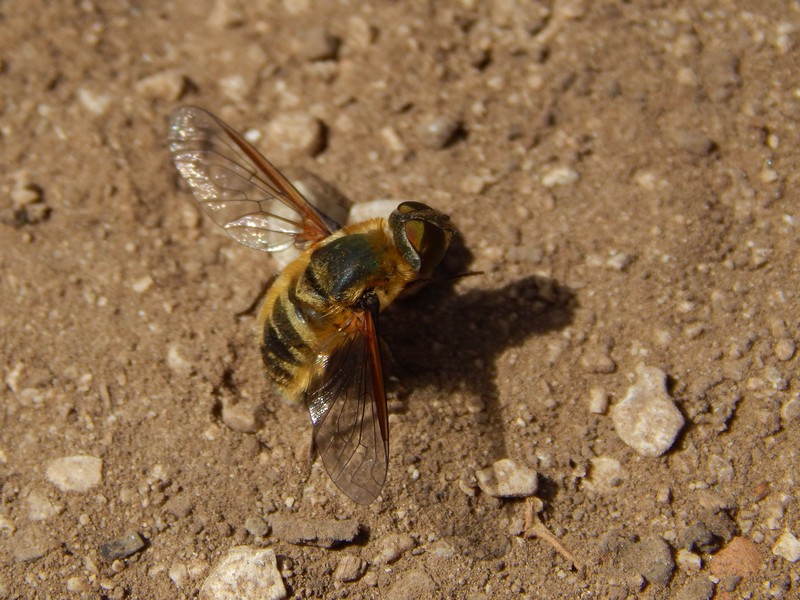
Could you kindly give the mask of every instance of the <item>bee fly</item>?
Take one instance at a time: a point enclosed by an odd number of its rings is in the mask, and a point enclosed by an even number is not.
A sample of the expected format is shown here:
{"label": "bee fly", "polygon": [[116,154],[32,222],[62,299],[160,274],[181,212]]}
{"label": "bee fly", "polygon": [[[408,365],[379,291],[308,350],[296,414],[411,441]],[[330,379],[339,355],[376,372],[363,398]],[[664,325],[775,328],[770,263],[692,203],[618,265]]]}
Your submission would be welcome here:
{"label": "bee fly", "polygon": [[440,262],[455,231],[447,215],[419,202],[403,202],[386,219],[378,218],[343,227],[310,204],[280,172],[236,131],[210,113],[195,107],[181,107],[170,116],[169,149],[176,167],[203,209],[233,239],[256,250],[276,252],[295,246],[303,252],[281,272],[268,290],[258,316],[261,350],[267,375],[285,395],[294,400],[305,399],[313,426],[313,441],[329,476],[342,492],[358,503],[368,505],[379,495],[386,479],[388,459],[388,417],[378,333],[378,316],[409,284],[430,278],[434,267]]}

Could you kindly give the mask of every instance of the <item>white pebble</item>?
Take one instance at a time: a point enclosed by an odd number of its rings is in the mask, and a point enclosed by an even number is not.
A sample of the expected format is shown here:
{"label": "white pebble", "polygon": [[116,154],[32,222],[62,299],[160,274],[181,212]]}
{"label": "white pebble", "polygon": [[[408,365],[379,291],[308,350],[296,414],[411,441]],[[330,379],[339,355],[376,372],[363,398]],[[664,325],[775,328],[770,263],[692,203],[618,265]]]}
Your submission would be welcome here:
{"label": "white pebble", "polygon": [[136,93],[145,98],[173,102],[179,100],[186,90],[187,83],[187,79],[181,72],[171,70],[157,73],[146,77],[136,82],[134,86]]}
{"label": "white pebble", "polygon": [[777,358],[782,361],[789,361],[794,355],[796,348],[794,341],[791,339],[781,339],[775,344],[774,353]]}
{"label": "white pebble", "polygon": [[479,486],[483,492],[492,497],[528,497],[534,495],[537,489],[538,481],[538,476],[536,471],[509,459],[502,459],[497,461],[490,467],[476,472],[476,476]]}
{"label": "white pebble", "polygon": [[680,569],[688,573],[696,573],[700,571],[702,567],[702,559],[699,555],[684,548],[679,550],[676,557],[676,563]]}
{"label": "white pebble", "polygon": [[62,491],[85,492],[100,483],[102,478],[102,459],[84,455],[75,455],[52,460],[48,464],[46,471],[46,478]]}
{"label": "white pebble", "polygon": [[569,167],[563,166],[556,166],[544,171],[541,176],[541,181],[544,186],[549,188],[559,185],[566,185],[574,183],[579,179],[579,175],[577,171]]}
{"label": "white pebble", "polygon": [[599,414],[605,414],[608,407],[608,394],[601,388],[595,387],[591,389],[590,394],[589,408],[592,413]]}
{"label": "white pebble", "polygon": [[274,550],[257,548],[249,546],[237,546],[228,551],[212,570],[200,589],[199,597],[203,600],[282,600],[288,595],[278,567]]}
{"label": "white pebble", "polygon": [[781,419],[787,424],[796,419],[800,418],[800,395],[797,395],[786,402],[781,409]]}
{"label": "white pebble", "polygon": [[267,142],[272,146],[277,147],[286,154],[286,158],[298,155],[304,155],[313,156],[321,152],[325,144],[324,128],[321,122],[309,113],[283,113],[275,117],[266,127],[266,134]]}
{"label": "white pebble", "polygon": [[101,115],[105,113],[111,103],[111,97],[106,94],[97,93],[81,87],[77,92],[78,99],[82,106],[91,113],[97,115]]}
{"label": "white pebble", "polygon": [[585,485],[598,493],[605,493],[612,492],[622,484],[627,477],[627,474],[618,460],[611,457],[603,456],[599,456],[591,459],[591,468],[589,472],[589,476],[585,479]]}
{"label": "white pebble", "polygon": [[371,201],[355,204],[351,207],[347,222],[350,224],[356,223],[375,218],[387,218],[405,199],[377,199]]}
{"label": "white pebble", "polygon": [[773,555],[778,556],[794,563],[800,560],[800,542],[791,532],[784,532],[778,539],[772,550]]}
{"label": "white pebble", "polygon": [[131,286],[134,292],[141,294],[145,292],[151,288],[154,283],[153,279],[150,275],[146,275],[132,282]]}
{"label": "white pebble", "polygon": [[185,377],[192,373],[193,367],[192,363],[182,356],[180,345],[174,342],[168,345],[167,354],[167,365],[171,371],[177,375]]}
{"label": "white pebble", "polygon": [[661,369],[640,365],[637,369],[637,382],[628,389],[626,397],[611,408],[611,417],[618,435],[621,439],[638,453],[644,456],[660,456],[671,448],[685,421],[683,416],[667,393],[665,382],[667,376]]}

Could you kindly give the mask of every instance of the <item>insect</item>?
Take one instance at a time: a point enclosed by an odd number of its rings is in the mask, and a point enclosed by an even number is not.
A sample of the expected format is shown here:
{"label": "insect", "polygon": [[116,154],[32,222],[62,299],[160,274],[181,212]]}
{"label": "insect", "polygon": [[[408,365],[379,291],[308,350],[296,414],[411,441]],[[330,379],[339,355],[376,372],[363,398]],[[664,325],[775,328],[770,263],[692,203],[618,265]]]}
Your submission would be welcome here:
{"label": "insect", "polygon": [[259,251],[276,252],[295,246],[303,252],[278,275],[266,293],[257,321],[265,373],[288,398],[306,402],[313,427],[313,443],[331,480],[355,502],[367,505],[379,495],[386,479],[389,452],[388,415],[378,331],[378,314],[412,284],[430,279],[435,266],[441,261],[455,231],[448,216],[420,202],[402,202],[387,219],[377,218],[343,227],[310,204],[288,179],[239,134],[214,115],[196,107],[180,107],[170,117],[169,148],[174,164],[204,211],[235,240]]}

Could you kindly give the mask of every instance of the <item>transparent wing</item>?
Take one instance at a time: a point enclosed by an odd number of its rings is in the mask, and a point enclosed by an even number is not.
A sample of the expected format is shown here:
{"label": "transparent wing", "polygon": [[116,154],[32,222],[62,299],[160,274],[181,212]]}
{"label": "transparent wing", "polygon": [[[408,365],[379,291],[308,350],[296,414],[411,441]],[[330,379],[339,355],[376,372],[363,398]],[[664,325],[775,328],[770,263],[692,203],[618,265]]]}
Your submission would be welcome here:
{"label": "transparent wing", "polygon": [[324,238],[341,226],[308,203],[292,184],[248,142],[221,120],[204,110],[196,107],[182,107],[175,110],[170,117],[168,139],[171,156],[178,171],[191,188],[195,197],[205,212],[235,240],[255,249],[272,252],[282,250],[294,245],[301,246]]}
{"label": "transparent wing", "polygon": [[318,357],[306,395],[306,400],[314,428],[314,442],[328,474],[339,489],[356,502],[365,505],[370,504],[380,493],[386,478],[388,459],[388,418],[375,316],[367,310],[357,312],[348,328],[328,339]]}

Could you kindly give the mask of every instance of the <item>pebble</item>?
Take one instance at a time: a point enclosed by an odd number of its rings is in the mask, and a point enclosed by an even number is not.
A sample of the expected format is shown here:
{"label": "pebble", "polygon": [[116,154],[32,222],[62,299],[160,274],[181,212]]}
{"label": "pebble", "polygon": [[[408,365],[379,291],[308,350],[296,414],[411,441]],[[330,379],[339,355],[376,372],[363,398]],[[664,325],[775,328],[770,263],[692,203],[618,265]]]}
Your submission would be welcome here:
{"label": "pebble", "polygon": [[176,563],[171,565],[168,571],[168,575],[176,587],[182,587],[186,582],[189,577],[188,567],[183,563]]}
{"label": "pebble", "polygon": [[337,520],[333,519],[327,520],[310,520],[293,515],[275,514],[269,520],[274,536],[283,541],[293,544],[304,544],[330,548],[355,541],[362,532],[362,525],[353,519]]}
{"label": "pebble", "polygon": [[32,490],[27,498],[28,512],[28,517],[34,521],[44,521],[58,514],[58,510],[50,501],[46,494],[38,490]]}
{"label": "pebble", "polygon": [[782,361],[788,361],[793,357],[796,350],[795,342],[791,339],[781,339],[775,344],[774,353],[777,358]]}
{"label": "pebble", "polygon": [[578,181],[579,175],[577,171],[567,166],[555,166],[542,172],[541,177],[541,182],[545,187],[550,188],[557,186],[569,185]]}
{"label": "pebble", "polygon": [[85,492],[99,484],[102,479],[102,472],[103,460],[95,457],[83,455],[75,455],[52,460],[48,463],[45,474],[47,479],[62,491]]}
{"label": "pebble", "polygon": [[336,59],[341,45],[341,40],[322,27],[318,26],[302,27],[299,35],[293,36],[293,51],[300,57],[310,61],[315,61],[332,60]]}
{"label": "pebble", "polygon": [[103,115],[111,104],[112,99],[110,95],[97,92],[84,88],[79,88],[77,91],[78,102],[89,112],[95,115]]}
{"label": "pebble", "polygon": [[221,414],[221,418],[224,424],[234,431],[242,433],[255,433],[261,429],[263,422],[261,407],[258,403],[252,402],[237,402],[235,404],[227,399],[223,399]]}
{"label": "pebble", "polygon": [[418,138],[425,147],[436,150],[442,149],[446,147],[455,140],[462,128],[462,124],[461,120],[454,116],[450,115],[428,116],[416,126],[415,131]]}
{"label": "pebble", "polygon": [[710,567],[710,572],[715,576],[720,578],[728,576],[748,577],[756,573],[762,562],[761,555],[756,545],[751,541],[742,537],[734,537],[723,549],[712,556]]}
{"label": "pebble", "polygon": [[650,582],[666,585],[672,577],[675,565],[669,544],[662,538],[658,536],[651,536],[634,543],[625,546],[620,553],[620,560],[623,570],[636,572]]}
{"label": "pebble", "polygon": [[688,153],[700,157],[707,156],[715,147],[715,143],[711,138],[699,131],[676,128],[670,131],[670,136],[675,144]]}
{"label": "pebble", "polygon": [[342,557],[339,561],[335,569],[333,576],[335,581],[344,582],[351,582],[360,579],[366,571],[367,564],[359,558],[355,556],[348,555]]}
{"label": "pebble", "polygon": [[686,421],[667,393],[665,382],[667,376],[661,369],[639,365],[637,369],[637,382],[628,389],[626,397],[611,408],[611,417],[618,436],[628,445],[642,456],[660,456],[670,449]]}
{"label": "pebble", "polygon": [[380,540],[378,552],[374,557],[371,562],[377,565],[384,565],[392,563],[398,559],[406,552],[413,549],[416,545],[415,541],[409,534],[391,534],[384,537]]}
{"label": "pebble", "polygon": [[99,555],[104,561],[109,562],[127,557],[135,553],[144,548],[145,542],[137,532],[133,531],[117,538],[101,544],[99,548]]}
{"label": "pebble", "polygon": [[793,563],[797,562],[800,558],[800,542],[792,533],[787,531],[782,534],[778,539],[776,543],[772,548],[772,554],[785,559]]}
{"label": "pebble", "polygon": [[477,471],[476,476],[478,485],[483,492],[492,497],[527,497],[532,496],[536,493],[538,482],[538,476],[536,471],[509,459],[501,459],[494,463],[491,467]]}
{"label": "pebble", "polygon": [[211,27],[222,29],[227,28],[231,28],[240,25],[244,22],[244,15],[242,9],[237,0],[215,0],[214,5],[209,14],[207,22]]}
{"label": "pebble", "polygon": [[52,549],[58,546],[58,541],[54,538],[42,527],[38,525],[25,527],[17,532],[6,545],[5,547],[10,549],[14,556],[15,562],[27,562],[39,559]]}
{"label": "pebble", "polygon": [[181,345],[177,342],[171,342],[167,347],[167,351],[166,362],[169,369],[175,374],[182,378],[188,377],[193,372],[194,368],[193,364],[183,356]]}
{"label": "pebble", "polygon": [[288,596],[277,562],[274,550],[270,548],[265,549],[248,546],[237,546],[228,551],[220,560],[203,583],[199,593],[200,600],[282,600]]}
{"label": "pebble", "polygon": [[623,483],[627,476],[619,461],[611,457],[601,456],[590,458],[591,466],[589,474],[585,481],[586,485],[595,491],[599,493],[612,491]]}
{"label": "pebble", "polygon": [[698,573],[702,567],[702,559],[699,555],[684,548],[679,550],[676,555],[676,563],[680,569],[688,573]]}
{"label": "pebble", "polygon": [[403,199],[377,199],[371,201],[355,204],[351,208],[347,222],[350,224],[356,223],[375,218],[386,218],[403,202],[408,201]]}
{"label": "pebble", "polygon": [[605,414],[608,407],[608,395],[603,388],[595,387],[590,390],[589,411],[595,414]]}
{"label": "pebble", "polygon": [[174,102],[180,99],[186,91],[188,81],[185,75],[178,71],[170,70],[154,74],[141,79],[134,84],[134,89],[136,93],[145,98],[155,100],[160,100],[168,102]]}
{"label": "pebble", "polygon": [[439,589],[434,580],[425,571],[418,569],[413,569],[399,576],[386,595],[386,600],[420,600],[438,597]]}
{"label": "pebble", "polygon": [[136,293],[141,294],[149,290],[153,286],[154,282],[153,278],[148,274],[144,276],[133,281],[131,285],[132,290]]}
{"label": "pebble", "polygon": [[800,393],[784,403],[781,409],[781,418],[785,425],[792,421],[800,418]]}
{"label": "pebble", "polygon": [[299,155],[316,156],[324,149],[326,142],[325,129],[321,121],[310,114],[299,112],[291,112],[289,113],[281,113],[269,122],[266,128],[266,137],[269,144],[284,153],[286,159],[295,157]]}
{"label": "pebble", "polygon": [[260,516],[252,515],[247,517],[245,521],[244,526],[248,533],[256,537],[265,537],[269,532],[269,525]]}
{"label": "pebble", "polygon": [[715,586],[713,582],[706,576],[696,576],[685,583],[675,597],[675,600],[709,600],[714,596]]}

